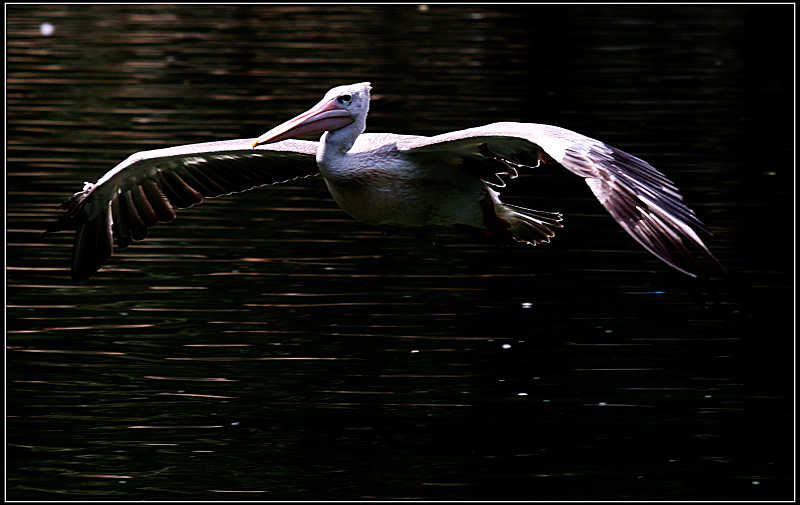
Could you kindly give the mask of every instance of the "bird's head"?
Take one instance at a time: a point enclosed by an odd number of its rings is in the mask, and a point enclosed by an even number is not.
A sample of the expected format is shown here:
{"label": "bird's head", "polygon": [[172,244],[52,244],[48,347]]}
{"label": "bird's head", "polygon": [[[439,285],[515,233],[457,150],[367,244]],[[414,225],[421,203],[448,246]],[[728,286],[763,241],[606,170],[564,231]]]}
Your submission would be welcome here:
{"label": "bird's head", "polygon": [[287,121],[263,134],[253,142],[253,147],[260,145],[298,137],[304,135],[327,131],[333,132],[352,125],[356,136],[363,132],[366,124],[366,118],[369,108],[371,86],[369,82],[362,82],[333,88],[326,93],[321,101],[305,112]]}

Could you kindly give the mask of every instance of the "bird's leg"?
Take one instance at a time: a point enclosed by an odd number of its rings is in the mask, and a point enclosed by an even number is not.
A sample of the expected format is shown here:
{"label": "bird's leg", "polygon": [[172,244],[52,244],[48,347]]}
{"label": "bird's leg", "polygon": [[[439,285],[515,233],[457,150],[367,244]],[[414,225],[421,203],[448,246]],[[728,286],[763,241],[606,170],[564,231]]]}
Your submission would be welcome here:
{"label": "bird's leg", "polygon": [[506,175],[511,179],[516,179],[519,175],[518,169],[534,169],[539,167],[543,160],[540,155],[535,166],[530,166],[515,162],[499,155],[491,151],[487,144],[482,144],[479,149],[481,154],[487,159],[492,161],[502,168],[492,173],[500,183],[482,179],[486,184],[496,187],[502,188],[506,186],[506,182],[499,176]]}

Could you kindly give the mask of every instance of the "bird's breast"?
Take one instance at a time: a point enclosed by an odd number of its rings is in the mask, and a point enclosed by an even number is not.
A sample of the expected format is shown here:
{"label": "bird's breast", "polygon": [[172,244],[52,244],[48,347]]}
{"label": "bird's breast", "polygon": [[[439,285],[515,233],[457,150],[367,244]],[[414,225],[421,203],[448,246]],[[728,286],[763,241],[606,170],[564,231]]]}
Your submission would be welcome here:
{"label": "bird's breast", "polygon": [[399,156],[363,156],[353,155],[345,165],[336,167],[319,167],[331,194],[340,207],[357,220],[372,224],[402,226],[421,226],[461,224],[478,224],[483,221],[479,203],[483,190],[479,180],[471,181],[460,180],[445,167],[423,167]]}
{"label": "bird's breast", "polygon": [[357,220],[373,224],[405,224],[414,225],[423,217],[419,215],[421,194],[424,190],[420,185],[420,180],[400,170],[393,170],[385,165],[383,166],[354,171],[346,176],[323,176],[331,194],[340,207]]}

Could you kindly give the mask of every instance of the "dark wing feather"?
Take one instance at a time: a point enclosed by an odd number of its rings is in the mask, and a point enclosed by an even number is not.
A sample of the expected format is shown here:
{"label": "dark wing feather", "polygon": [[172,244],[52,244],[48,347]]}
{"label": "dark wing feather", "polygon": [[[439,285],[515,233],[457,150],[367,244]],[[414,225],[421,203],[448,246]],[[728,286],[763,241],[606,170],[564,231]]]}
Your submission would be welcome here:
{"label": "dark wing feather", "polygon": [[549,125],[505,122],[433,136],[399,141],[398,149],[409,155],[427,156],[456,154],[466,158],[494,161],[505,158],[515,159],[530,163],[552,159],[574,173],[583,177],[599,201],[626,231],[640,244],[670,266],[690,276],[695,276],[696,262],[689,251],[694,248],[719,263],[698,235],[697,231],[709,233],[692,210],[684,204],[682,196],[673,182],[645,161],[599,141],[569,130]]}
{"label": "dark wing feather", "polygon": [[94,184],[85,183],[84,188],[61,206],[65,210],[46,232],[73,229],[77,231],[73,248],[72,275],[74,281],[83,280],[100,268],[113,252],[112,241],[120,249],[145,238],[149,228],[160,222],[169,222],[176,217],[175,209],[189,208],[202,202],[204,198],[240,192],[266,185],[275,184],[318,174],[315,158],[317,142],[291,140],[252,148],[253,138],[188,145],[136,153],[115,167]]}

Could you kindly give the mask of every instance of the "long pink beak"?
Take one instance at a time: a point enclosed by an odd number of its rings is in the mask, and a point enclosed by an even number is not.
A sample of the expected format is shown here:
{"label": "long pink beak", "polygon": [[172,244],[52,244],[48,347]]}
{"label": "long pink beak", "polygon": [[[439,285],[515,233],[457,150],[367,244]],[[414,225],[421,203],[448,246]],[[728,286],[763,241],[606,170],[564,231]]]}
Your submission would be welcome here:
{"label": "long pink beak", "polygon": [[308,134],[339,129],[354,122],[349,112],[336,103],[336,98],[326,102],[321,102],[305,112],[270,130],[256,139],[252,146],[254,148],[259,145],[276,142]]}

